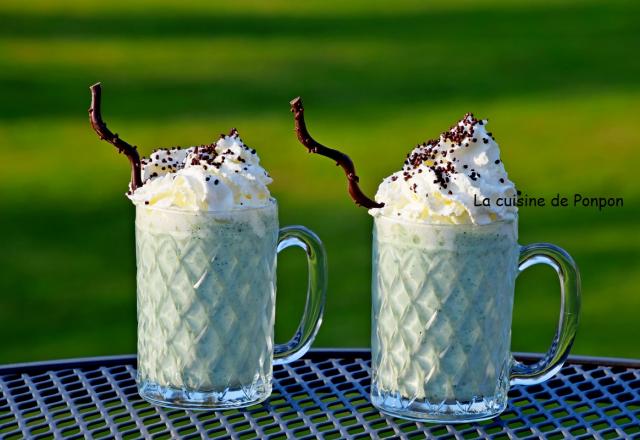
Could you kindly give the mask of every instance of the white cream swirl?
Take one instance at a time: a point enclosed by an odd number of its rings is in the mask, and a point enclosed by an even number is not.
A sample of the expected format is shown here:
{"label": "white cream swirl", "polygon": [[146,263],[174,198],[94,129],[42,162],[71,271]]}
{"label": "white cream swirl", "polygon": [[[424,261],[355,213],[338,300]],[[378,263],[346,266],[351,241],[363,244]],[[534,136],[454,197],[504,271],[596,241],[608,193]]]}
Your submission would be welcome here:
{"label": "white cream swirl", "polygon": [[383,202],[385,206],[368,211],[373,215],[384,215],[436,224],[487,224],[495,221],[516,219],[517,209],[515,205],[516,189],[508,177],[500,157],[499,147],[491,133],[486,131],[486,120],[479,120],[468,114],[447,132],[442,133],[438,140],[431,140],[419,145],[407,155],[403,169],[384,179],[380,185],[375,197],[377,202]]}
{"label": "white cream swirl", "polygon": [[160,149],[153,152],[150,157],[142,160],[142,171],[143,185],[127,195],[134,203],[159,208],[170,208],[191,211],[222,211],[232,209],[266,206],[270,201],[270,193],[267,187],[272,181],[268,173],[261,167],[259,158],[255,150],[245,145],[238,135],[237,131],[232,130],[231,134],[222,136],[217,142],[207,145],[186,148]]}

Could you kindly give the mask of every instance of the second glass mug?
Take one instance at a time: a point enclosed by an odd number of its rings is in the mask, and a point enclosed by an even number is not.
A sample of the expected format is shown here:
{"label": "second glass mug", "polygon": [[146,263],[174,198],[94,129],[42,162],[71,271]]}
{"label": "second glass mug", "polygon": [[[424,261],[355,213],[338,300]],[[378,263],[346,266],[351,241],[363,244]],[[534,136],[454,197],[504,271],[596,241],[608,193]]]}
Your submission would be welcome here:
{"label": "second glass mug", "polygon": [[[271,395],[272,365],[292,362],[304,355],[310,346],[321,324],[326,291],[327,268],[325,251],[319,238],[303,226],[291,226],[279,229],[277,202],[273,200],[263,207],[211,212],[193,212],[136,205],[137,302],[138,306],[138,386],[141,396],[152,403],[170,407],[197,409],[220,409],[244,407],[263,401]],[[309,280],[305,310],[296,334],[287,344],[273,344],[275,306],[277,253],[290,246],[297,246],[305,251],[308,260]]]}
{"label": "second glass mug", "polygon": [[[380,215],[374,219],[373,246],[372,373],[371,402],[384,413],[419,421],[448,423],[478,421],[494,417],[506,409],[509,384],[536,384],[548,379],[560,370],[571,348],[577,327],[580,299],[580,277],[575,263],[565,251],[553,245],[542,243],[520,247],[517,242],[517,221],[499,221],[485,225],[433,225]],[[550,350],[536,365],[524,365],[513,358],[510,351],[511,324],[515,279],[520,272],[535,264],[549,264],[559,275],[561,291],[561,311],[558,329]]]}

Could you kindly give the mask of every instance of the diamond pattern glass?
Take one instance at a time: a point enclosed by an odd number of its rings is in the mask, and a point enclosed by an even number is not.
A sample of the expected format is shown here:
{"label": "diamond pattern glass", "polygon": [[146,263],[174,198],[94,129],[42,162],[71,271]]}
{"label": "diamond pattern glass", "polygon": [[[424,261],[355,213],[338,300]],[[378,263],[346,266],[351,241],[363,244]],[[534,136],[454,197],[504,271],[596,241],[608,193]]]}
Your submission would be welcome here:
{"label": "diamond pattern glass", "polygon": [[510,333],[514,286],[518,268],[517,224],[500,222],[484,226],[465,225],[443,226],[411,223],[378,216],[375,220],[373,254],[372,379],[371,402],[384,412],[418,420],[458,421],[484,419],[495,415],[505,409],[511,366]]}
{"label": "diamond pattern glass", "polygon": [[275,288],[276,249],[278,234],[277,206],[265,208],[240,210],[223,213],[189,213],[137,207],[136,233],[138,304],[138,379],[140,392],[147,400],[167,406],[192,407],[237,407],[264,400],[271,393]]}

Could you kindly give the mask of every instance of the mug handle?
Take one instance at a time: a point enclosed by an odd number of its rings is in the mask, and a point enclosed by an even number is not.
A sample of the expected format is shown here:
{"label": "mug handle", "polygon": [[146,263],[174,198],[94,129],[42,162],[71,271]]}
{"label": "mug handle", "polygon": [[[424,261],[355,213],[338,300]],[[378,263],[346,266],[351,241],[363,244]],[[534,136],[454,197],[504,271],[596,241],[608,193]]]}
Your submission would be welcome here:
{"label": "mug handle", "polygon": [[558,275],[560,284],[561,301],[559,323],[550,349],[541,360],[533,364],[525,364],[513,359],[510,377],[510,384],[515,385],[532,385],[546,381],[558,372],[562,367],[568,356],[576,334],[580,308],[580,292],[581,288],[580,275],[577,266],[570,255],[560,247],[547,243],[537,243],[521,247],[519,260],[518,275],[530,267],[537,264],[545,264],[552,267]]}
{"label": "mug handle", "polygon": [[293,337],[286,344],[275,344],[274,349],[274,356],[273,363],[277,365],[290,363],[302,357],[308,350],[316,336],[321,325],[326,296],[327,280],[327,260],[325,250],[321,241],[315,233],[305,227],[297,225],[298,226],[288,226],[280,229],[277,250],[278,254],[283,250],[292,246],[297,246],[304,250],[307,257],[308,267],[308,286],[305,307],[301,321]]}

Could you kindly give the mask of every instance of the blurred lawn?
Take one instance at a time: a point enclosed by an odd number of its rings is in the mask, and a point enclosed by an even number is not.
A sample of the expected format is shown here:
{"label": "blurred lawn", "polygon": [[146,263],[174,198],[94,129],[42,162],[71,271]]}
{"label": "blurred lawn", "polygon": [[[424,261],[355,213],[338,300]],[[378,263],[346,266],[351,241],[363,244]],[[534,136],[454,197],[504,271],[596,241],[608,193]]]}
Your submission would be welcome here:
{"label": "blurred lawn", "polygon": [[[468,110],[487,118],[500,144],[510,177],[524,192],[549,198],[558,193],[624,197],[625,208],[601,211],[584,208],[521,209],[520,242],[551,241],[568,249],[580,265],[583,277],[583,311],[575,354],[640,357],[638,314],[640,310],[640,188],[638,184],[640,101],[639,2],[534,1],[525,6],[504,0],[487,2],[374,2],[361,0],[333,5],[323,1],[123,1],[97,2],[4,0],[0,5],[0,149],[3,166],[0,189],[0,225],[5,232],[0,255],[0,362],[133,352],[135,348],[135,307],[133,210],[123,195],[129,173],[126,160],[96,138],[87,124],[88,86],[99,79],[104,85],[104,115],[112,128],[147,153],[152,147],[204,143],[236,125],[247,143],[256,147],[275,180],[271,190],[281,203],[281,224],[304,223],[324,239],[330,258],[330,285],[326,315],[316,346],[368,346],[370,318],[370,218],[347,199],[343,174],[324,159],[309,157],[295,139],[287,101],[299,94],[305,98],[310,131],[325,144],[344,147],[356,162],[365,189],[372,194],[381,178],[398,169],[411,146],[444,130]],[[557,318],[558,286],[551,269],[535,268],[522,275],[517,286],[513,350],[544,351],[549,344]],[[302,308],[305,270],[301,255],[293,252],[280,258],[277,338],[282,340],[293,331]]]}

